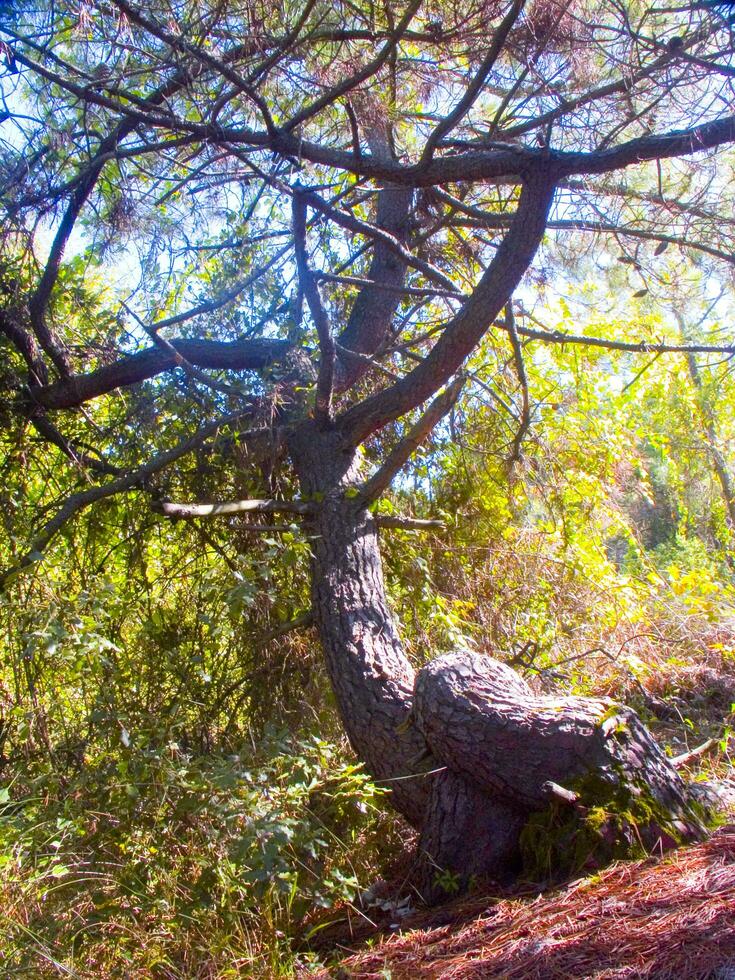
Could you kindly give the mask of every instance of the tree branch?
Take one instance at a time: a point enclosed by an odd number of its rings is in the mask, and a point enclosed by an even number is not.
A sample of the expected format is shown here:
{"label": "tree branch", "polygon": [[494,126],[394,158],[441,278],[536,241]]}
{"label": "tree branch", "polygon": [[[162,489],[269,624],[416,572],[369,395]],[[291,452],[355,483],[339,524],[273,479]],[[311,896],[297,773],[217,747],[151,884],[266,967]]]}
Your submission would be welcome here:
{"label": "tree branch", "polygon": [[626,142],[606,150],[585,152],[562,152],[552,153],[554,170],[560,179],[582,174],[601,174],[645,162],[695,154],[735,140],[735,114],[687,129],[661,134],[646,135]]}
{"label": "tree branch", "polygon": [[425,401],[458,370],[506,304],[531,262],[545,231],[546,218],[555,190],[547,178],[526,181],[523,186],[514,221],[477,287],[456,316],[449,322],[432,350],[422,362],[400,381],[351,408],[338,420],[338,424],[352,444],[359,444],[371,433]]}
{"label": "tree branch", "polygon": [[290,133],[325,108],[333,104],[356,87],[377,73],[387,60],[406,31],[416,13],[421,5],[422,0],[411,0],[403,16],[377,56],[371,61],[366,66],[320,96],[290,119],[283,128],[284,133]]}
{"label": "tree branch", "polygon": [[[578,231],[619,236],[660,243],[672,244],[682,248],[698,251],[735,266],[735,255],[722,249],[715,248],[702,242],[687,239],[680,236],[643,229],[600,220],[576,219],[554,219],[547,222],[548,230],[559,230]],[[465,212],[471,210],[478,216],[470,219],[460,219],[457,224],[467,227],[477,227],[498,228],[507,227],[511,220],[509,216],[482,212],[479,208],[466,208]]]}
{"label": "tree branch", "polygon": [[406,435],[389,454],[384,463],[370,479],[363,484],[359,491],[360,504],[368,505],[382,494],[388,487],[395,476],[425,439],[429,436],[436,425],[451,409],[458,399],[465,382],[464,376],[460,375],[440,394],[432,402]]}
{"label": "tree branch", "polygon": [[124,0],[113,0],[114,4],[133,22],[142,27],[153,36],[167,44],[174,50],[186,52],[202,64],[222,75],[240,92],[244,94],[257,108],[261,114],[268,133],[275,137],[277,131],[266,102],[251,85],[223,60],[215,57],[188,41],[179,34],[174,34],[147,18],[138,10],[132,7]]}
{"label": "tree branch", "polygon": [[[617,341],[566,333],[562,331],[550,331],[515,325],[519,335],[546,343],[582,345],[633,353],[679,353],[686,354],[695,353],[735,355],[735,345],[716,345],[700,344],[682,345],[645,341],[632,342],[626,341]],[[499,319],[495,325],[500,329],[507,331],[507,325]]]}
{"label": "tree branch", "polygon": [[[0,573],[0,592],[4,590],[9,580],[20,572],[40,561],[47,546],[72,517],[95,502],[134,488],[148,477],[160,471],[183,456],[198,448],[208,437],[214,435],[223,427],[238,421],[249,414],[248,410],[227,415],[212,423],[201,427],[196,434],[173,448],[154,457],[149,462],[127,474],[105,484],[72,494],[35,537],[28,552],[13,566]],[[263,430],[251,430],[251,433],[240,433],[240,438],[246,438],[250,435],[260,435]]]}
{"label": "tree branch", "polygon": [[321,425],[330,424],[332,416],[332,402],[336,356],[336,348],[329,321],[321,300],[319,289],[308,263],[306,248],[306,203],[304,195],[297,191],[292,198],[292,207],[295,254],[300,286],[306,299],[317,330],[320,349],[320,362],[317,380],[314,416]]}
{"label": "tree branch", "polygon": [[427,139],[419,164],[425,166],[430,163],[436,148],[444,137],[457,125],[472,107],[481,92],[487,77],[495,64],[504,46],[512,28],[525,5],[525,0],[513,0],[511,7],[496,31],[489,49],[474,77],[467,87],[463,96],[453,110],[439,122]]}
{"label": "tree branch", "polygon": [[43,440],[55,446],[72,462],[79,466],[84,467],[102,474],[116,476],[122,473],[120,469],[104,460],[76,450],[70,444],[48,418],[36,412],[30,416],[30,421]]}
{"label": "tree branch", "polygon": [[6,310],[0,310],[0,330],[10,341],[23,358],[28,368],[30,378],[37,384],[45,384],[48,378],[46,367],[39,355],[36,344],[32,336],[18,324],[17,320]]}
{"label": "tree branch", "polygon": [[242,501],[192,504],[163,501],[154,501],[151,505],[154,510],[168,517],[185,519],[230,516],[245,513],[291,513],[301,515],[308,515],[315,512],[316,506],[313,502],[295,500],[285,501],[270,499],[247,499]]}
{"label": "tree branch", "polygon": [[[46,320],[46,312],[53,288],[57,280],[64,252],[80,212],[90,195],[106,163],[113,156],[118,146],[135,128],[142,118],[132,118],[128,115],[119,122],[100,143],[94,159],[86,169],[86,173],[74,186],[71,197],[53,240],[47,262],[40,280],[29,301],[31,323],[40,345],[49,356],[64,378],[71,373],[68,359],[49,329]],[[186,73],[177,71],[173,77],[142,101],[143,107],[157,108],[180,87],[186,83]],[[22,59],[29,67],[48,77],[53,74],[30,61]],[[91,93],[81,89],[80,96],[84,102]],[[121,105],[120,110],[122,117],[126,115]]]}
{"label": "tree branch", "polygon": [[[407,221],[411,197],[403,188],[387,188],[381,190],[379,197],[377,226],[331,206],[313,191],[301,191],[307,204],[317,211],[332,219],[336,223],[347,230],[362,234],[380,243],[402,260],[402,264],[410,266],[423,274],[427,280],[435,282],[444,289],[452,292],[456,288],[452,280],[433,265],[413,255],[395,235],[382,226],[390,222],[404,238],[407,234]],[[370,278],[377,278],[371,269]]]}
{"label": "tree branch", "polygon": [[[32,386],[29,393],[35,403],[47,409],[71,408],[121,387],[133,385],[177,366],[175,353],[153,346],[84,375],[77,375],[45,387]],[[170,342],[180,356],[190,363],[202,368],[223,369],[238,371],[251,370],[258,371],[284,358],[293,348],[291,341],[274,339],[241,339],[230,342],[178,338]]]}
{"label": "tree branch", "polygon": [[511,301],[506,306],[505,326],[510,338],[513,351],[515,364],[522,395],[522,403],[519,427],[513,440],[510,458],[511,463],[516,462],[520,459],[522,442],[530,426],[531,420],[531,412],[529,391],[522,349],[516,328]]}
{"label": "tree branch", "polygon": [[[324,272],[315,272],[314,276],[318,281],[333,282],[338,284],[353,285],[372,290],[403,295],[428,298],[435,297],[454,299],[466,298],[465,294],[456,289],[448,290],[426,287],[415,287],[404,285],[392,285],[386,282],[372,278],[365,278],[357,276],[347,276]],[[350,348],[351,353],[358,354],[354,349]],[[344,337],[348,327],[340,337]],[[397,304],[393,303],[393,308]]]}
{"label": "tree branch", "polygon": [[445,530],[447,526],[445,521],[437,519],[422,519],[398,516],[380,515],[376,515],[375,522],[379,527],[388,529],[409,530]]}
{"label": "tree branch", "polygon": [[177,367],[181,367],[188,377],[210,389],[229,396],[239,398],[246,397],[243,392],[232,386],[209,378],[205,373],[197,368],[183,356],[173,343],[160,336],[156,327],[147,325],[140,317],[123,302],[122,307],[133,317],[161,351],[173,357]]}
{"label": "tree branch", "polygon": [[408,187],[430,187],[447,183],[498,180],[518,182],[525,178],[545,179],[554,182],[576,175],[604,173],[651,160],[689,155],[735,141],[735,114],[687,129],[640,137],[606,150],[574,152],[497,142],[482,150],[457,153],[435,158],[425,168],[415,164],[408,165],[373,154],[363,154],[358,158],[351,152],[332,148],[280,132],[276,147],[267,133],[241,128],[218,127],[182,120],[165,119],[165,125],[172,129],[189,133],[219,145],[225,143],[273,149],[282,154],[357,175]]}
{"label": "tree branch", "polygon": [[681,768],[687,765],[692,761],[716,747],[719,744],[717,739],[711,738],[693,749],[688,751],[669,760],[672,766],[676,768]]}

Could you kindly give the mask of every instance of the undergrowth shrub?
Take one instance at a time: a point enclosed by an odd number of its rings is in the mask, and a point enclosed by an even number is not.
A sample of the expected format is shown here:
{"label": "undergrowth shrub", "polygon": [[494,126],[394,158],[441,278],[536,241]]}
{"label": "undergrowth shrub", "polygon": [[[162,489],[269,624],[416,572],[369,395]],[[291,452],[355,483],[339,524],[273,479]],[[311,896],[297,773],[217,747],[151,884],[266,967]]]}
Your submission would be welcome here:
{"label": "undergrowth shrub", "polygon": [[4,975],[183,978],[287,975],[296,966],[289,944],[308,910],[352,900],[378,862],[386,839],[376,805],[383,792],[340,748],[314,737],[300,742],[281,735],[237,754],[190,757],[176,743],[140,748],[130,744],[116,754],[88,758],[73,776],[60,777],[51,769],[0,791],[0,911]]}

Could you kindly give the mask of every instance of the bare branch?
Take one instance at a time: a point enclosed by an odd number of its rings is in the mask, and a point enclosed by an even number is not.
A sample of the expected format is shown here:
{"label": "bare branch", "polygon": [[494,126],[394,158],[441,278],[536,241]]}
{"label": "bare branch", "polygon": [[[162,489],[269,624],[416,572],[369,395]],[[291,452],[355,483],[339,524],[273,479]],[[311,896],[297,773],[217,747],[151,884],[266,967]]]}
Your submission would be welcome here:
{"label": "bare branch", "polygon": [[520,423],[512,444],[512,448],[510,456],[510,462],[516,462],[520,459],[522,442],[530,426],[531,420],[531,410],[528,384],[522,348],[515,325],[515,319],[510,301],[506,307],[505,327],[509,335],[513,351],[516,370],[521,390],[521,406]]}
{"label": "bare branch", "polygon": [[300,285],[309,306],[318,334],[321,356],[316,388],[315,417],[322,425],[329,424],[332,416],[332,401],[336,355],[336,348],[329,321],[323,306],[316,281],[309,267],[306,249],[306,202],[301,193],[295,193],[292,202],[293,226],[296,262],[298,270]]}
{"label": "bare branch", "polygon": [[444,117],[432,132],[426,142],[419,165],[427,166],[431,160],[435,150],[441,141],[462,119],[471,109],[481,92],[487,78],[505,45],[510,32],[525,5],[525,0],[513,0],[510,9],[499,25],[488,51],[475,75],[467,87],[463,96],[453,110]]}
{"label": "bare branch", "polygon": [[411,0],[403,16],[376,57],[363,68],[336,86],[330,89],[291,118],[283,128],[284,133],[290,133],[325,108],[336,102],[359,85],[376,74],[386,62],[404,34],[421,5],[422,0]]}
{"label": "bare branch", "polygon": [[319,281],[339,283],[364,287],[371,287],[377,290],[403,295],[422,297],[438,297],[454,299],[467,298],[458,290],[447,290],[424,287],[413,287],[405,285],[394,285],[371,278],[364,278],[356,276],[346,276],[323,272],[315,272],[314,277]]}
{"label": "bare branch", "polygon": [[670,762],[676,768],[682,768],[714,748],[718,745],[718,740],[714,738],[710,738],[703,743],[693,749],[671,759]]}
{"label": "bare branch", "polygon": [[301,515],[307,515],[315,512],[315,503],[296,500],[285,501],[272,499],[248,499],[234,502],[217,502],[206,504],[190,504],[165,501],[155,501],[151,503],[152,508],[168,517],[185,519],[229,516],[245,513],[291,513]]}
{"label": "bare branch", "polygon": [[[676,353],[687,354],[694,353],[735,355],[735,345],[693,344],[687,345],[663,343],[652,341],[616,341],[582,335],[575,335],[560,331],[550,331],[525,327],[517,324],[516,329],[519,335],[547,343],[588,346],[633,353]],[[507,330],[506,324],[499,320],[495,324],[499,329]]]}
{"label": "bare branch", "polygon": [[424,530],[446,530],[447,527],[446,522],[438,519],[422,519],[397,516],[377,515],[375,519],[377,525],[382,528],[390,529],[423,531]]}
{"label": "bare branch", "polygon": [[[607,221],[575,218],[573,219],[553,219],[548,221],[547,227],[551,230],[590,232],[594,234],[606,234],[659,243],[672,244],[682,248],[703,253],[735,266],[735,255],[731,252],[713,247],[703,242],[668,233],[652,231],[643,228]],[[510,217],[499,214],[486,213],[485,218],[461,219],[456,223],[466,227],[484,226],[490,228],[506,227],[511,221]],[[472,208],[473,211],[482,213],[480,209]]]}

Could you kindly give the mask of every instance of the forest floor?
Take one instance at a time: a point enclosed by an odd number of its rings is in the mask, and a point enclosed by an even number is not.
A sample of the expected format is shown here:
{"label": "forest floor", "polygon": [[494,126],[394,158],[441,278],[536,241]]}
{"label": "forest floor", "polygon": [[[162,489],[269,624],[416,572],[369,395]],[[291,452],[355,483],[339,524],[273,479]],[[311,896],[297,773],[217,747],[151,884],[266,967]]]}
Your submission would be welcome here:
{"label": "forest floor", "polygon": [[[386,926],[378,926],[365,943],[365,929],[353,929],[353,941],[362,934],[362,948],[312,977],[316,980],[471,980],[498,978],[505,980],[563,980],[655,978],[659,980],[733,980],[735,976],[735,823],[719,828],[706,842],[677,850],[664,857],[615,864],[596,875],[581,878],[555,890],[530,896],[472,898],[404,918],[387,938],[379,938]],[[334,934],[335,950],[351,943],[347,928],[340,943]]]}

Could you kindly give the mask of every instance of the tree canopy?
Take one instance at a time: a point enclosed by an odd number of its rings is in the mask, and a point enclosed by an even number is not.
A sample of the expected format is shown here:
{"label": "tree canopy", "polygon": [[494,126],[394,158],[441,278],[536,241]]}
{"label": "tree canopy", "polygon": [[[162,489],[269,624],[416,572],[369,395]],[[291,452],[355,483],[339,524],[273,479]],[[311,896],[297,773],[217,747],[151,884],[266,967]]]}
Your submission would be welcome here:
{"label": "tree canopy", "polygon": [[[537,2],[450,7],[301,6],[272,9],[256,4],[161,4],[141,9],[117,2],[5,12],[5,301],[1,330],[26,370],[17,401],[42,435],[98,473],[111,466],[130,472],[130,451],[146,464],[145,451],[117,432],[110,447],[85,431],[84,413],[106,395],[175,370],[186,375],[193,415],[203,423],[295,396],[287,378],[315,388],[315,411],[358,443],[415,409],[459,371],[485,335],[509,337],[520,367],[524,342],[570,343],[533,320],[534,299],[553,263],[588,265],[612,253],[631,269],[631,293],[670,291],[678,267],[669,245],[726,284],[732,263],[731,142],[733,138],[731,36],[726,4],[658,8],[643,4]],[[660,350],[659,337],[633,332],[629,349]],[[119,396],[110,403],[121,422],[127,415]],[[100,458],[77,447],[84,440],[94,442]]]}

